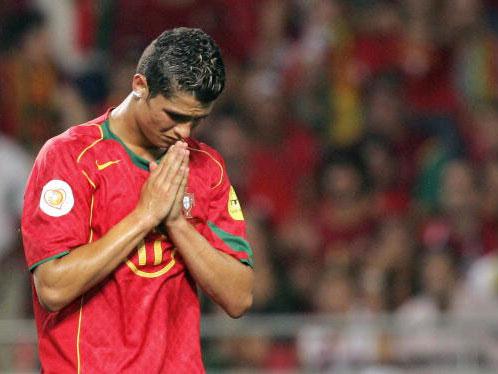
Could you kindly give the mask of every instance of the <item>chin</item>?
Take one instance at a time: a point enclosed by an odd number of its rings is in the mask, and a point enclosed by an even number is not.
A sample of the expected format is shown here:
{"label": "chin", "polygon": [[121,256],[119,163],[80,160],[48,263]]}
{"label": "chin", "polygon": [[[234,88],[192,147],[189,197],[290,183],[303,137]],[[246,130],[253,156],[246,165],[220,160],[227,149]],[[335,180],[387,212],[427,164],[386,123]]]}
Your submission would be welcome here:
{"label": "chin", "polygon": [[168,149],[174,144],[168,141],[160,141],[158,142],[154,142],[153,145],[156,148],[164,149]]}
{"label": "chin", "polygon": [[164,148],[168,148],[176,143],[176,140],[168,137],[167,138],[163,137],[159,137],[155,143],[157,147]]}

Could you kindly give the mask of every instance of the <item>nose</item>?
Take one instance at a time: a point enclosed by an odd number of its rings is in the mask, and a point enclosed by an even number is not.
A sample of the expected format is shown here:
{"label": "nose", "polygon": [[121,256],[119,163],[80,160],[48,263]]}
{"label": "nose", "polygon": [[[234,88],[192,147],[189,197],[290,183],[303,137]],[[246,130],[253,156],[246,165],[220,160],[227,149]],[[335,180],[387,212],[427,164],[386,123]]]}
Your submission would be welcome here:
{"label": "nose", "polygon": [[192,121],[189,121],[189,122],[177,124],[174,128],[174,133],[177,138],[184,139],[188,138],[190,135],[192,127]]}

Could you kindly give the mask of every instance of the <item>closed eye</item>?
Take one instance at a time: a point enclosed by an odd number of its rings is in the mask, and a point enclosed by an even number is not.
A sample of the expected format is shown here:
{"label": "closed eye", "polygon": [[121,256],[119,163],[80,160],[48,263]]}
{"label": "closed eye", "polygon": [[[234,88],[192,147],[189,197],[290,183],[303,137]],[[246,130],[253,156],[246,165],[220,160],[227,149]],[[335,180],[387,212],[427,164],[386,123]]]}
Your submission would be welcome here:
{"label": "closed eye", "polygon": [[208,115],[196,116],[191,116],[174,112],[168,110],[164,110],[165,114],[174,122],[177,124],[180,124],[191,123],[192,127],[192,129],[198,127],[202,120],[206,118],[207,116]]}
{"label": "closed eye", "polygon": [[209,114],[198,116],[192,116],[176,112],[169,110],[163,109],[164,113],[170,117],[170,119],[177,123],[198,122],[207,117],[208,115]]}
{"label": "closed eye", "polygon": [[193,117],[191,116],[164,110],[166,111],[164,111],[174,122],[179,123],[185,123],[189,122],[193,120]]}

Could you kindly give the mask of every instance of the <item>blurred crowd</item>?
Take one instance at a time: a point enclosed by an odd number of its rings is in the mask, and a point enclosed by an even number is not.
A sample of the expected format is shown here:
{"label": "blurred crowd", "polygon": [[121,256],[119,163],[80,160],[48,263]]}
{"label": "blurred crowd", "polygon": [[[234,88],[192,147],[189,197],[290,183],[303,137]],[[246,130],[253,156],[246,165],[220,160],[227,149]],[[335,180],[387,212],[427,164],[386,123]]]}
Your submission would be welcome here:
{"label": "blurred crowd", "polygon": [[[295,339],[242,338],[218,342],[207,349],[206,364],[220,368],[233,365],[262,368],[332,370],[366,363],[408,365],[429,361],[444,362],[466,354],[465,348],[439,332],[441,316],[498,315],[498,0],[78,0],[55,2],[50,0],[0,1],[1,38],[0,85],[0,318],[31,318],[30,288],[17,231],[24,182],[37,152],[46,140],[70,126],[93,118],[119,102],[129,93],[132,75],[143,47],[164,29],[179,26],[200,27],[214,37],[223,51],[228,77],[226,89],[209,118],[200,127],[196,136],[219,150],[226,160],[229,174],[242,203],[255,256],[256,286],[253,313],[342,314],[348,321],[339,330],[305,325]],[[434,333],[402,340],[378,327],[356,328],[356,318],[373,318],[387,313],[404,321],[435,326]],[[498,331],[489,331],[478,359],[485,367],[498,368]],[[208,300],[204,304],[206,313],[220,313]],[[21,347],[22,358],[30,355]]]}

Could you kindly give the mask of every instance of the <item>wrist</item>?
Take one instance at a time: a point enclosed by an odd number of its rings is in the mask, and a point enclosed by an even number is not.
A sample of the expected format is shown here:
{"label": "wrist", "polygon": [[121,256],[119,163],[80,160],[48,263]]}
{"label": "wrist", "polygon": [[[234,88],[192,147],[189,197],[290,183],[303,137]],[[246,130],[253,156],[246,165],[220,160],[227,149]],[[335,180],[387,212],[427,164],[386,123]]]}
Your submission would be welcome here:
{"label": "wrist", "polygon": [[170,234],[173,232],[179,232],[185,230],[189,224],[188,223],[187,219],[182,215],[179,216],[179,217],[173,220],[167,220],[163,223],[168,233]]}
{"label": "wrist", "polygon": [[130,216],[132,220],[133,224],[141,230],[148,232],[155,228],[156,227],[158,223],[156,219],[150,214],[147,212],[143,212],[139,209],[135,209],[130,215]]}

